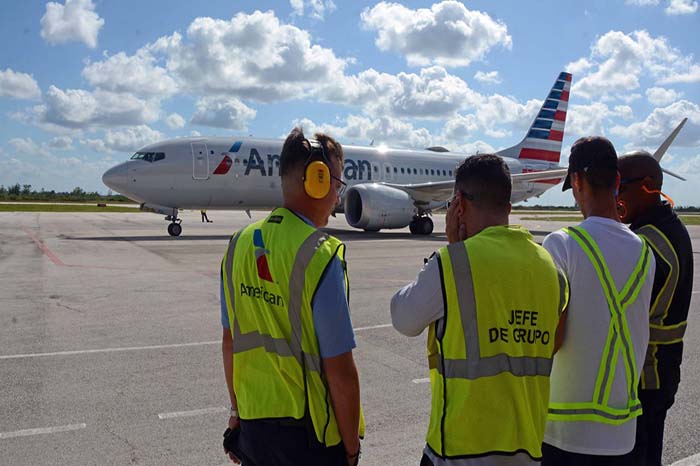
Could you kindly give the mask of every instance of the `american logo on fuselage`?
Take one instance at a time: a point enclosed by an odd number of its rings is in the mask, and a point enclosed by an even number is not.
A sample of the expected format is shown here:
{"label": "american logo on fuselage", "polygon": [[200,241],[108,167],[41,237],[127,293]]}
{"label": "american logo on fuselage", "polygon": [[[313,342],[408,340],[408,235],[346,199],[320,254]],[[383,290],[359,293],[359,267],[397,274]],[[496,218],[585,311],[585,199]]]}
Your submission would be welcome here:
{"label": "american logo on fuselage", "polygon": [[[262,176],[279,176],[279,168],[280,154],[267,154],[264,158],[256,148],[251,148],[247,159],[243,159],[242,163],[245,167],[244,176],[259,174]],[[367,160],[359,159],[357,160],[346,158],[344,165],[344,179],[353,181],[356,180],[372,180],[372,168],[371,163]],[[226,161],[224,160],[220,165]]]}

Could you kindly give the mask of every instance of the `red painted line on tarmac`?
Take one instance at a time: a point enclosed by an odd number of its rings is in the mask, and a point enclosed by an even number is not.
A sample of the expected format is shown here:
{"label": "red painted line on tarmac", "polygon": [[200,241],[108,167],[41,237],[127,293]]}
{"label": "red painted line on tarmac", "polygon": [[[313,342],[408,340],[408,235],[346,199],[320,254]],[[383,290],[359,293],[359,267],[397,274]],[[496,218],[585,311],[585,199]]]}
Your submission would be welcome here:
{"label": "red painted line on tarmac", "polygon": [[36,236],[31,230],[23,226],[22,225],[22,230],[34,241],[37,246],[55,265],[60,266],[66,266],[40,239],[39,240]]}

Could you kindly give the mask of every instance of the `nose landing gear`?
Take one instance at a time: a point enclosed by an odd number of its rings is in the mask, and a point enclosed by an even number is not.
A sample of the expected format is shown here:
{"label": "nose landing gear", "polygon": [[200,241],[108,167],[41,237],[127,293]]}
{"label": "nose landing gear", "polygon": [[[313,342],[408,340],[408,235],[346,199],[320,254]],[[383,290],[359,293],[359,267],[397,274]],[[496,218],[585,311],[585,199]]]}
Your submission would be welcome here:
{"label": "nose landing gear", "polygon": [[412,234],[417,235],[430,235],[433,231],[434,225],[432,220],[430,217],[424,215],[424,216],[415,216],[409,225],[409,229]]}
{"label": "nose landing gear", "polygon": [[172,222],[168,225],[167,230],[170,235],[176,237],[180,235],[182,231],[182,227],[181,224],[182,220],[177,217],[177,210],[174,210],[172,215],[167,215],[165,218],[166,221]]}

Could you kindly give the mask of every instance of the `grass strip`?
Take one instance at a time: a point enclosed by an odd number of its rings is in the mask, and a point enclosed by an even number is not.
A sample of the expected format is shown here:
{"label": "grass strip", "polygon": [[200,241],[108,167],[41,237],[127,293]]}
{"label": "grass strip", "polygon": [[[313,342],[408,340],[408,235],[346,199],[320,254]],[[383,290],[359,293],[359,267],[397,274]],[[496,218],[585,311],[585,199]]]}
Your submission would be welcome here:
{"label": "grass strip", "polygon": [[0,212],[59,212],[82,213],[135,213],[142,212],[137,208],[130,207],[112,206],[99,207],[96,205],[77,205],[55,204],[40,204],[18,203],[16,204],[0,204]]}

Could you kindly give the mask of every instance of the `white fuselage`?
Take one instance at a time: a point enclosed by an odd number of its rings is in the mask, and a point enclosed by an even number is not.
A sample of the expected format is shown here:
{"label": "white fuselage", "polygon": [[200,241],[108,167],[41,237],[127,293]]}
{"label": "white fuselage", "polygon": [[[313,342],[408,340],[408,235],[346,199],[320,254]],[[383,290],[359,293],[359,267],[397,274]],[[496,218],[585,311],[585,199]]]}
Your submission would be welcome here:
{"label": "white fuselage", "polygon": [[[149,161],[141,159],[129,160],[110,169],[102,178],[107,186],[139,202],[177,209],[220,209],[224,210],[270,208],[280,205],[282,200],[279,173],[279,157],[283,140],[244,138],[180,138],[157,143],[140,149],[138,153],[164,154],[160,160]],[[349,186],[364,183],[387,183],[409,185],[454,180],[454,168],[468,155],[454,153],[417,150],[385,149],[381,147],[348,146],[344,146],[345,164],[343,176]],[[514,182],[512,201],[517,202],[540,195],[557,182]],[[512,174],[558,168],[556,164],[534,160],[521,160],[504,157]],[[225,162],[227,156],[231,164]]]}

